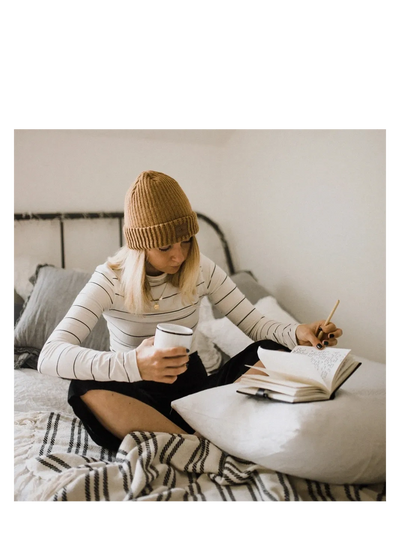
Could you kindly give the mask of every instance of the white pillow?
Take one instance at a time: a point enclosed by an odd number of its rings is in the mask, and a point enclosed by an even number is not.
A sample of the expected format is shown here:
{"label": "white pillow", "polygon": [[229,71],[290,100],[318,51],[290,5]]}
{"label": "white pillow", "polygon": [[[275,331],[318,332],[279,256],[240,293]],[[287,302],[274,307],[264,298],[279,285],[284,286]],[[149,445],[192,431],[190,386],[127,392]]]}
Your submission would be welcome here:
{"label": "white pillow", "polygon": [[238,384],[236,383],[200,392],[175,401],[171,405],[194,429],[217,446],[231,455],[251,461],[270,469],[295,476],[323,482],[342,484],[347,483],[371,483],[385,481],[385,365],[357,357],[362,363],[361,367],[346,381],[333,400],[320,402],[293,404],[263,400],[237,393]]}
{"label": "white pillow", "polygon": [[203,323],[207,320],[213,320],[212,306],[207,297],[204,297],[201,302],[199,313],[199,321],[198,326],[194,334],[192,346],[192,350],[196,350],[201,359],[204,366],[208,374],[216,372],[222,363],[222,356],[219,350],[217,350],[209,336],[204,333],[202,329]]}
{"label": "white pillow", "polygon": [[223,359],[221,353],[214,345],[210,338],[203,334],[201,330],[197,329],[194,334],[192,346],[192,349],[197,351],[198,354],[208,374],[212,374],[216,372],[222,364]]}
{"label": "white pillow", "polygon": [[[231,357],[235,356],[253,342],[250,338],[246,335],[234,324],[226,317],[217,319],[209,317],[208,319],[200,320],[199,329],[207,336],[224,352]],[[281,322],[298,323],[291,315],[281,308],[276,299],[271,296],[267,296],[258,301],[255,306],[262,314],[273,320]]]}

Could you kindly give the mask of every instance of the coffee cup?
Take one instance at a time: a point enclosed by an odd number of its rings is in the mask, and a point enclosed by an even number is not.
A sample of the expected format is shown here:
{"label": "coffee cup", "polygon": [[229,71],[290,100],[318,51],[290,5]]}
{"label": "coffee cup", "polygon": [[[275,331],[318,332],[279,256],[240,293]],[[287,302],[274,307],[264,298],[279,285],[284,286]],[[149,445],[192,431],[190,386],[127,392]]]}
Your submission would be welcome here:
{"label": "coffee cup", "polygon": [[193,335],[193,330],[184,326],[166,323],[164,324],[158,324],[156,329],[154,345],[156,349],[163,349],[177,347],[184,347],[189,352]]}

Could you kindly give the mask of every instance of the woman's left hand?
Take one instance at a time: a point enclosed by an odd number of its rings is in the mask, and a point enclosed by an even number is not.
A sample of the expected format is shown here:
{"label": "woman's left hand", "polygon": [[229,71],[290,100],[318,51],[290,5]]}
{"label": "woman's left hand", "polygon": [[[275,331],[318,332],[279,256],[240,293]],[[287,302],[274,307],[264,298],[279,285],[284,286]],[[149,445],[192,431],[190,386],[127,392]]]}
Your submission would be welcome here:
{"label": "woman's left hand", "polygon": [[[342,330],[338,328],[332,323],[325,324],[325,320],[321,320],[308,324],[302,324],[297,327],[296,334],[298,344],[304,346],[314,346],[320,349],[324,348],[326,346],[335,346],[339,337],[343,334]],[[322,328],[323,334],[320,340],[317,336]]]}

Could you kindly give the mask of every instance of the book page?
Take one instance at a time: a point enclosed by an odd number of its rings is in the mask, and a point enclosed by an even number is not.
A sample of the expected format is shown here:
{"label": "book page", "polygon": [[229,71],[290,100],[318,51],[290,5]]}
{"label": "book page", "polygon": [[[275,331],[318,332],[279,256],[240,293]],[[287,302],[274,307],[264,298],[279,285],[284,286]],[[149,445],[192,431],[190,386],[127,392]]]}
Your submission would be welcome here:
{"label": "book page", "polygon": [[264,366],[266,371],[270,376],[294,380],[306,383],[314,383],[331,389],[331,382],[337,368],[350,351],[349,349],[343,349],[327,348],[323,350],[318,350],[312,347],[301,346],[297,346],[289,353],[281,352],[259,348],[257,353]]}
{"label": "book page", "polygon": [[[310,388],[310,384],[293,380],[289,380],[280,378],[274,378],[270,376],[253,374],[246,374],[242,376],[240,383],[244,385],[256,385],[256,382],[260,387],[264,387],[272,389],[277,386],[290,387],[298,389]],[[315,387],[312,384],[311,387]]]}
{"label": "book page", "polygon": [[329,385],[330,385],[337,369],[341,363],[351,350],[349,349],[326,348],[322,350],[317,350],[312,347],[302,346],[298,346],[293,349],[291,353],[306,355],[309,359],[314,367],[318,372],[323,380]]}
{"label": "book page", "polygon": [[260,347],[257,351],[258,356],[263,364],[268,375],[274,378],[278,378],[286,380],[292,380],[300,382],[307,383],[314,385],[316,384],[325,387],[324,381],[309,359],[303,355],[299,357],[298,354],[289,353],[264,349]]}

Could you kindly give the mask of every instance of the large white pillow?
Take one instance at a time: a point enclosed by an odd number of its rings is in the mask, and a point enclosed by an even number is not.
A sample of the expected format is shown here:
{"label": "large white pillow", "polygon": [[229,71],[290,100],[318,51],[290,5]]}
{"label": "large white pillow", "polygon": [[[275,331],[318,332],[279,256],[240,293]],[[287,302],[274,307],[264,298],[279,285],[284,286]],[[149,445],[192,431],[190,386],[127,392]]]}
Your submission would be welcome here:
{"label": "large white pillow", "polygon": [[[211,317],[207,319],[200,320],[199,329],[208,337],[224,352],[231,358],[249,346],[253,341],[226,317],[218,319]],[[269,318],[280,322],[299,323],[291,315],[280,306],[275,298],[271,296],[267,296],[258,301],[255,306],[261,313]]]}
{"label": "large white pillow", "polygon": [[254,462],[270,469],[300,477],[323,482],[342,484],[347,483],[369,483],[380,482],[385,479],[385,366],[362,358],[358,358],[363,364],[337,392],[335,399],[321,402],[293,404],[263,400],[237,393],[238,384],[236,383],[200,392],[175,401],[171,405],[194,429],[221,449],[234,456]]}

